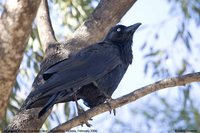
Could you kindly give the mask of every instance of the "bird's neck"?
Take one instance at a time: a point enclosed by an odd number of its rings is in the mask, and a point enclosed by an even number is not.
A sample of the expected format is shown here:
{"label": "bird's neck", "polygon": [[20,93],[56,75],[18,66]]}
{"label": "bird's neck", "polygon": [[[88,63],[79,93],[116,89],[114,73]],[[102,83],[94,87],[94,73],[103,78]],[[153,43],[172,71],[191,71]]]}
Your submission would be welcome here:
{"label": "bird's neck", "polygon": [[127,65],[132,63],[133,56],[132,51],[132,46],[131,48],[132,44],[132,41],[127,41],[129,42],[123,42],[125,43],[121,44],[118,45],[120,50],[121,58],[124,63],[127,64]]}
{"label": "bird's neck", "polygon": [[117,46],[119,50],[121,58],[123,63],[128,64],[126,65],[132,64],[133,55],[132,54],[132,39],[131,41],[121,42],[113,42],[115,43],[111,42],[105,40],[102,42],[106,42],[106,44],[111,45]]}

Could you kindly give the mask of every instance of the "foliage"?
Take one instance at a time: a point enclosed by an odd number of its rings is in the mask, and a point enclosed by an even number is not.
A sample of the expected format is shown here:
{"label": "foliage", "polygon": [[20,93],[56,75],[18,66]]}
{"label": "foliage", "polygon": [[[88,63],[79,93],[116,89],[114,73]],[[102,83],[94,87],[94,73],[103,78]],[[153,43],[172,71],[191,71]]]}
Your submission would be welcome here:
{"label": "foliage", "polygon": [[[168,24],[168,20],[164,20],[167,21],[158,25],[158,31],[153,35],[154,41],[151,42],[145,41],[141,48],[144,54],[144,58],[146,62],[144,69],[144,72],[146,75],[151,74],[152,78],[157,80],[160,79],[180,75],[200,70],[195,65],[200,64],[199,60],[194,60],[198,57],[198,52],[199,44],[195,44],[193,40],[193,35],[195,35],[195,31],[191,27],[191,25],[196,25],[196,28],[199,29],[200,21],[200,0],[168,0],[169,4],[171,5],[171,9],[169,13],[169,20],[173,20],[174,18],[178,17],[177,29],[175,30],[174,39],[161,47],[155,42],[159,42],[160,36],[162,34],[158,33]],[[156,132],[173,132],[177,129],[184,129],[200,131],[199,125],[200,111],[198,107],[198,103],[199,101],[191,94],[195,92],[194,88],[200,88],[199,84],[191,85],[187,86],[183,87],[179,87],[177,90],[178,96],[182,98],[179,99],[164,93],[166,95],[162,97],[162,93],[157,92],[155,96],[153,93],[150,97],[157,100],[156,101],[160,103],[151,102],[150,98],[149,98],[144,102],[145,108],[140,108],[138,112],[133,112],[134,116],[137,115],[142,115],[145,121],[142,128],[136,129],[132,129],[136,132],[152,131],[156,124]],[[167,30],[173,30],[172,28]],[[171,90],[174,92],[176,90]]]}
{"label": "foliage", "polygon": [[94,1],[90,0],[67,0],[69,1],[61,0],[52,0],[53,4],[58,5],[58,11],[63,25],[67,25],[69,29],[74,30],[84,21],[93,10],[92,2]]}

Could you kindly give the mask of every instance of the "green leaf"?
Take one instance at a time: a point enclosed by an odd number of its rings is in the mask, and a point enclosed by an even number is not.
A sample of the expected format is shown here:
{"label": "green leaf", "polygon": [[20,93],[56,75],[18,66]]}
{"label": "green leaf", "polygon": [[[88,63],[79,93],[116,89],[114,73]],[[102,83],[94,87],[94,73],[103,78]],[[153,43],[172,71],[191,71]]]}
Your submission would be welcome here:
{"label": "green leaf", "polygon": [[64,111],[67,118],[67,120],[69,120],[70,110],[69,104],[67,103],[65,103],[64,107]]}
{"label": "green leaf", "polygon": [[162,54],[163,52],[159,50],[157,50],[157,51],[149,53],[145,55],[144,54],[144,58],[150,57]]}
{"label": "green leaf", "polygon": [[191,52],[191,48],[188,36],[187,36],[184,41],[185,41],[185,45],[189,52]]}

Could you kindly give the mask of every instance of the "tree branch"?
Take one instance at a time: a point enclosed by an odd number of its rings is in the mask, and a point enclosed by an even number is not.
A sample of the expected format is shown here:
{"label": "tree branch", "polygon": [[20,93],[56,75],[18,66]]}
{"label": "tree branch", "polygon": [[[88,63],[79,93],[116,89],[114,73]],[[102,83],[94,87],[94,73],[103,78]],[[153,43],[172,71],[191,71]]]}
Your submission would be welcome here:
{"label": "tree branch", "polygon": [[[97,7],[88,19],[77,29],[73,35],[73,37],[68,39],[67,41],[63,43],[59,43],[51,44],[47,47],[44,59],[41,65],[41,69],[39,73],[35,79],[33,84],[32,89],[37,89],[39,84],[41,84],[42,74],[47,68],[55,63],[68,57],[70,54],[78,52],[79,50],[100,40],[102,40],[103,37],[111,26],[115,25],[131,7],[136,1],[137,0],[101,0]],[[49,114],[48,113],[44,116],[37,120],[37,116],[40,110],[40,108],[35,108],[27,110],[24,109],[25,105],[26,105],[29,98],[28,96],[17,115],[14,117],[12,121],[8,126],[6,130],[8,131],[17,130],[39,130]]]}
{"label": "tree branch", "polygon": [[[130,93],[119,98],[113,100],[109,102],[109,103],[113,109],[116,108],[120,107],[124,105],[134,101],[147,95],[156,91],[166,88],[172,87],[185,85],[194,82],[200,82],[200,72],[196,72],[198,73],[192,73],[185,75],[173,78],[170,78],[159,81],[144,87],[138,89]],[[104,103],[87,111],[82,115],[76,117],[56,127],[49,132],[62,131],[67,131],[74,127],[75,127],[82,124],[82,122],[88,121],[91,118],[97,115],[110,110],[108,104]]]}
{"label": "tree branch", "polygon": [[37,25],[39,32],[40,39],[42,43],[43,51],[47,50],[46,49],[49,45],[49,44],[57,42],[56,41],[56,40],[52,26],[50,18],[48,4],[47,0],[42,0],[40,4],[40,5],[37,15]]}
{"label": "tree branch", "polygon": [[3,118],[7,107],[8,102],[15,80],[23,55],[29,36],[32,27],[32,23],[35,17],[37,10],[39,6],[40,0],[7,0],[5,4],[5,7],[2,14],[0,22],[0,60],[0,74],[0,107],[0,120]]}

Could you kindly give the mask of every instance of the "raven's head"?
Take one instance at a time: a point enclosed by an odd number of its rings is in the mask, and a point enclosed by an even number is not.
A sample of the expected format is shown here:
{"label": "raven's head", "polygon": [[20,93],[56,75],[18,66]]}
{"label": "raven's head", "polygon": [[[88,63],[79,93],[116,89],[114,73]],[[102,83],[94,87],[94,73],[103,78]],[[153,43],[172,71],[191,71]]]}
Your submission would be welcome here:
{"label": "raven's head", "polygon": [[119,43],[123,42],[132,41],[133,35],[134,33],[141,24],[142,23],[137,23],[133,25],[127,27],[123,25],[117,25],[111,28],[108,33],[106,37],[105,36],[105,41],[114,42],[119,42]]}

